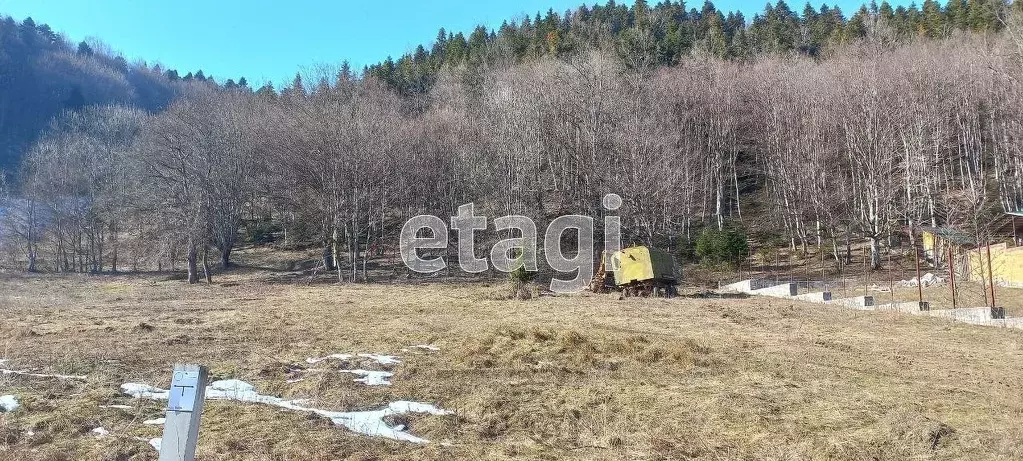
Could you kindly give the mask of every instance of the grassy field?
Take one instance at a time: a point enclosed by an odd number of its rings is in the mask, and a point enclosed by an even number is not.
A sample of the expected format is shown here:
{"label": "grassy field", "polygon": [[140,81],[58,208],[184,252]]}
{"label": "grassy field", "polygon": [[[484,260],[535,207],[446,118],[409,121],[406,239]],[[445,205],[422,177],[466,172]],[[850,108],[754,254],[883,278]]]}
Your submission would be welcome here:
{"label": "grassy field", "polygon": [[[0,416],[0,460],[157,459],[146,439],[159,436],[161,427],[141,423],[161,415],[164,402],[132,399],[120,393],[119,385],[131,381],[167,387],[174,362],[206,363],[215,379],[236,378],[252,383],[262,394],[311,399],[316,407],[337,410],[375,409],[395,400],[420,400],[455,412],[453,416],[409,416],[396,421],[432,443],[419,445],[357,435],[314,415],[255,404],[215,401],[206,404],[199,446],[199,459],[317,460],[346,459],[1022,459],[1023,448],[1023,331],[957,324],[944,320],[880,312],[864,312],[778,299],[619,299],[603,295],[542,296],[528,301],[506,300],[507,288],[500,283],[455,282],[340,285],[282,278],[269,271],[242,270],[215,278],[215,284],[190,286],[164,276],[72,276],[0,274],[0,357],[10,360],[1,367],[86,377],[82,380],[0,375],[0,394],[16,394],[22,407]],[[391,386],[367,387],[323,364],[309,365],[304,359],[334,353],[379,353],[399,355]],[[377,363],[356,360],[353,366],[382,369]],[[409,347],[420,344],[437,345],[437,352]],[[110,431],[104,438],[90,432],[98,426]],[[301,368],[329,368],[324,372],[302,372]],[[103,408],[112,404],[129,405],[131,409]]]}

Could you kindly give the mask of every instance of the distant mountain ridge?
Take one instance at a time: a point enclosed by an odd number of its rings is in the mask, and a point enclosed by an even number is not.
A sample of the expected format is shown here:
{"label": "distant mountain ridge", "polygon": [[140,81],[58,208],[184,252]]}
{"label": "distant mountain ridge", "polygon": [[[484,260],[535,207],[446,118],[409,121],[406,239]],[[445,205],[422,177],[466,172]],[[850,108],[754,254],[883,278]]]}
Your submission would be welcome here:
{"label": "distant mountain ridge", "polygon": [[[128,63],[123,57],[95,49],[84,41],[74,46],[66,37],[56,33],[47,24],[37,24],[30,17],[19,23],[9,16],[0,15],[0,171],[13,172],[24,153],[46,128],[53,118],[65,110],[74,110],[85,106],[115,104],[133,106],[152,112],[161,110],[188,88],[191,82],[178,77],[176,71],[165,71],[159,67]],[[206,77],[194,80],[206,82]]]}

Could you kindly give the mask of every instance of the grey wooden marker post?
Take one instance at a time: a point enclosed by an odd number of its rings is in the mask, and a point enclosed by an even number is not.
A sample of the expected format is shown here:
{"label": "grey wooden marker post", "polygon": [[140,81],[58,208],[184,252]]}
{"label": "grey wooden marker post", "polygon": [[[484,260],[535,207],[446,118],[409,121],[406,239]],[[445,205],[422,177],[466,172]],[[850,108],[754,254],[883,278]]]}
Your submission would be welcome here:
{"label": "grey wooden marker post", "polygon": [[201,413],[203,408],[208,369],[199,365],[180,364],[175,366],[171,386],[169,392],[169,400],[160,452],[159,461],[193,461],[195,457],[196,444],[199,430]]}

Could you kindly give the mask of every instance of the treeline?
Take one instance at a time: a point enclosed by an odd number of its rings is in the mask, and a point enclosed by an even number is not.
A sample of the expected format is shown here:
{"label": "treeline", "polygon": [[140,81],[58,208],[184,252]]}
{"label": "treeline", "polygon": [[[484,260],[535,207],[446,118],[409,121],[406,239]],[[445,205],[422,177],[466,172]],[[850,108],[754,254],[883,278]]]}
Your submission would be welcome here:
{"label": "treeline", "polygon": [[637,69],[613,52],[595,50],[564,58],[548,57],[499,68],[444,67],[425,95],[410,98],[371,74],[361,79],[345,67],[308,89],[300,79],[279,93],[205,86],[156,114],[119,106],[93,107],[66,113],[28,153],[16,187],[10,185],[0,221],[0,243],[9,262],[37,270],[94,272],[186,268],[193,283],[211,260],[228,267],[239,240],[322,248],[321,266],[335,271],[339,280],[365,280],[374,262],[393,261],[401,225],[413,215],[453,216],[459,205],[474,202],[478,214],[494,217],[513,214],[531,216],[542,230],[556,215],[592,215],[599,233],[605,193],[619,193],[626,242],[642,242],[679,252],[693,245],[701,228],[742,227],[758,242],[802,248],[817,244],[840,262],[850,242],[870,242],[878,265],[882,247],[920,225],[950,225],[984,237],[986,222],[1002,211],[1023,209],[1023,28],[1018,17],[1008,17],[1003,33],[960,34],[948,39],[893,42],[874,16],[866,37],[833,50],[826,59],[799,54],[765,55],[752,60],[730,60],[702,53],[672,66]]}
{"label": "treeline", "polygon": [[[177,70],[164,70],[159,65],[149,66],[142,62],[130,63],[100,42],[83,41],[76,44],[56,32],[47,24],[38,24],[30,17],[19,23],[10,17],[0,16],[0,172],[16,167],[21,156],[32,144],[55,116],[66,110],[77,110],[90,105],[127,105],[153,112],[161,110],[192,86],[204,84],[217,85],[215,81],[200,71],[179,77]],[[224,86],[235,86],[240,84],[228,79]],[[247,85],[242,77],[240,85]]]}
{"label": "treeline", "polygon": [[594,50],[617,55],[628,68],[675,65],[695,54],[704,53],[723,59],[748,60],[767,54],[796,53],[813,57],[823,57],[846,44],[866,38],[869,33],[882,33],[887,40],[907,43],[920,38],[938,39],[969,31],[979,33],[1002,31],[1008,13],[1023,9],[1023,2],[1010,3],[1006,0],[948,0],[944,5],[934,0],[925,0],[920,7],[916,5],[892,7],[888,2],[872,2],[847,15],[838,7],[823,6],[816,8],[808,2],[798,13],[783,1],[768,3],[762,12],[747,20],[741,12],[722,12],[707,0],[698,8],[687,8],[686,2],[666,0],[652,6],[645,0],[636,0],[631,6],[610,0],[605,5],[583,6],[560,14],[550,9],[546,14],[503,23],[496,31],[480,26],[467,35],[441,29],[432,45],[421,46],[395,60],[391,58],[369,67],[366,72],[405,94],[422,94],[428,90],[444,68],[466,66],[484,68],[503,67],[547,57],[566,59]]}

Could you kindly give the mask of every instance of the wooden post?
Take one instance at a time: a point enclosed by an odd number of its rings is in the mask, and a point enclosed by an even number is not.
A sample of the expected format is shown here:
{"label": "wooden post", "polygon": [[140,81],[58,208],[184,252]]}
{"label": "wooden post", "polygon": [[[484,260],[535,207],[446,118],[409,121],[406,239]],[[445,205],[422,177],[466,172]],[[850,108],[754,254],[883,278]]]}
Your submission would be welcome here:
{"label": "wooden post", "polygon": [[804,276],[806,283],[807,292],[811,291],[810,290],[810,272],[809,263],[811,259],[809,256],[808,251],[804,256]]}
{"label": "wooden post", "polygon": [[982,250],[981,252],[980,239],[978,236],[977,243],[978,267],[973,267],[972,260],[970,264],[970,275],[972,279],[975,271],[982,283],[982,294],[984,298],[985,307],[994,307],[989,303],[988,294],[986,276],[984,269],[984,258]]}
{"label": "wooden post", "polygon": [[194,461],[201,414],[203,407],[208,370],[204,366],[179,364],[175,366],[171,385],[162,442],[160,452],[159,461]]}
{"label": "wooden post", "polygon": [[990,249],[990,240],[986,247],[988,272],[988,276],[990,287],[991,308],[997,307],[995,300],[995,291],[994,289],[995,281],[993,277],[992,265],[992,261]]}
{"label": "wooden post", "polygon": [[892,305],[894,305],[896,301],[895,298],[894,287],[894,283],[892,256],[892,249],[889,245],[888,252],[888,267],[889,287],[891,298]]}
{"label": "wooden post", "polygon": [[913,247],[915,263],[916,271],[916,279],[918,287],[918,299],[919,305],[923,305],[922,285],[920,263],[920,254],[917,247],[914,241]]}
{"label": "wooden post", "polygon": [[823,249],[822,245],[820,246],[821,266],[821,275],[823,284],[825,289],[829,291],[829,287],[827,282],[825,266],[825,253]]}
{"label": "wooden post", "polygon": [[952,304],[953,310],[957,308],[955,277],[954,259],[954,255],[951,243],[947,245],[948,249],[948,255],[949,273],[951,296],[952,300]]}
{"label": "wooden post", "polygon": [[869,268],[868,264],[869,252],[870,251],[868,248],[864,248],[863,255],[863,270],[864,296],[868,296],[868,288],[870,279],[869,276]]}

